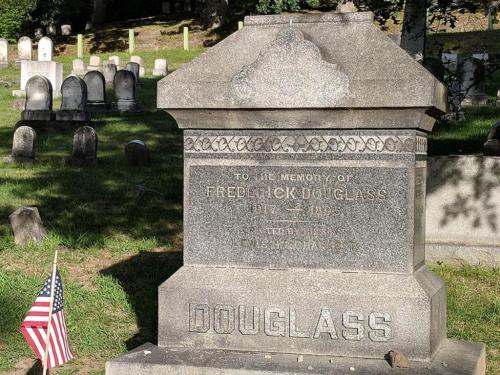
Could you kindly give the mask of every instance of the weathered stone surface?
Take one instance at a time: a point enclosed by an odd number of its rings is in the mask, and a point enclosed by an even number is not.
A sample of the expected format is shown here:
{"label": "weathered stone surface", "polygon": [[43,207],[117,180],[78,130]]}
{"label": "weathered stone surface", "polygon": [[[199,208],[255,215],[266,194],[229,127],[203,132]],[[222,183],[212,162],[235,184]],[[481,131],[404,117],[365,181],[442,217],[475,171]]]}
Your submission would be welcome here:
{"label": "weathered stone surface", "polygon": [[6,39],[0,38],[0,68],[3,67],[8,66],[9,62],[9,44],[7,40]]}
{"label": "weathered stone surface", "polygon": [[87,72],[87,66],[83,60],[81,59],[75,59],[72,64],[73,68],[72,69],[72,74],[76,75],[81,76],[85,75]]}
{"label": "weathered stone surface", "polygon": [[500,122],[497,122],[496,124],[492,126],[487,137],[487,139],[484,145],[484,155],[491,156],[500,156]]}
{"label": "weathered stone surface", "polygon": [[32,58],[32,41],[29,37],[25,36],[24,36],[19,39],[18,44],[18,60],[31,60]]}
{"label": "weathered stone surface", "polygon": [[[450,254],[452,260],[469,259],[475,263],[474,259],[491,260],[498,259],[500,251],[500,178],[500,159],[493,157],[469,156],[457,156],[455,157],[431,157],[428,161],[427,195],[426,202],[426,247],[432,253]],[[489,261],[483,264],[488,265]]]}
{"label": "weathered stone surface", "polygon": [[184,266],[159,287],[159,317],[158,346],[163,347],[179,347],[203,350],[214,349],[324,355],[383,359],[387,353],[395,348],[405,353],[410,360],[429,361],[446,336],[446,297],[444,283],[435,275],[424,267],[410,275],[363,273],[342,273],[328,270],[296,269],[282,270]]}
{"label": "weathered stone surface", "polygon": [[168,72],[168,68],[167,61],[166,59],[155,59],[153,72],[153,76],[166,76]]}
{"label": "weathered stone surface", "polygon": [[89,126],[82,126],[76,130],[74,137],[73,150],[71,162],[77,165],[94,165],[97,161],[97,155],[98,139],[97,134],[93,128]]}
{"label": "weathered stone surface", "polygon": [[400,351],[395,350],[397,351],[390,351],[388,355],[389,357],[389,362],[392,368],[410,368],[410,364],[408,360],[404,354]]}
{"label": "weathered stone surface", "polygon": [[[113,104],[113,109],[119,111],[123,112],[134,111],[139,111],[140,107],[136,99],[136,75],[132,71],[126,70],[121,70],[116,73],[114,80],[114,87],[115,95],[117,100]],[[133,64],[138,65],[134,63],[130,63],[126,65]]]}
{"label": "weathered stone surface", "polygon": [[146,344],[115,360],[106,363],[106,375],[134,374],[149,375],[179,374],[202,375],[327,375],[335,374],[342,375],[352,374],[365,375],[481,375],[485,373],[486,361],[486,352],[484,344],[461,342],[446,340],[435,357],[431,362],[410,362],[411,369],[392,369],[385,360],[303,355],[303,362],[297,362],[297,355],[254,352],[242,352],[222,350],[194,350],[175,348],[165,349],[159,348],[151,344]]}
{"label": "weathered stone surface", "polygon": [[110,58],[109,56],[109,61],[113,62],[117,67],[119,70],[121,66],[120,60],[120,57],[118,56],[111,56]]}
{"label": "weathered stone surface", "polygon": [[87,108],[89,112],[103,112],[108,110],[108,105],[106,99],[105,79],[104,75],[100,72],[96,71],[90,71],[85,75],[84,80],[87,86],[88,98],[87,104]]}
{"label": "weathered stone surface", "polygon": [[44,121],[49,121],[52,117],[52,86],[50,82],[47,78],[40,76],[34,76],[26,83],[26,99],[25,110],[23,111],[21,116],[22,120],[26,120],[35,121],[39,120]]}
{"label": "weathered stone surface", "polygon": [[114,77],[117,71],[117,67],[113,62],[109,61],[103,63],[103,74],[105,78],[105,83],[108,84],[112,84],[114,80]]}
{"label": "weathered stone surface", "polygon": [[48,37],[42,37],[38,43],[38,61],[52,61],[53,53],[53,44],[52,40]]}
{"label": "weathered stone surface", "polygon": [[411,272],[424,264],[424,219],[426,138],[423,133],[412,131],[304,131],[298,133],[291,131],[214,131],[185,131],[184,153],[185,161],[184,244],[185,264],[287,268],[291,267],[326,268],[348,271]]}
{"label": "weathered stone surface", "polygon": [[56,121],[67,121],[86,122],[90,120],[89,112],[87,112],[87,87],[85,83],[81,78],[74,76],[70,76],[65,79],[62,85],[62,99],[60,111],[56,112]]}
{"label": "weathered stone surface", "polygon": [[22,245],[32,242],[39,242],[43,240],[47,234],[42,222],[38,209],[35,207],[20,207],[9,216],[10,223],[14,233],[15,244]]}
{"label": "weathered stone surface", "polygon": [[20,126],[14,133],[13,140],[12,151],[11,155],[14,160],[18,159],[23,160],[31,160],[35,159],[35,155],[36,133],[31,127],[25,126]]}
{"label": "weathered stone surface", "polygon": [[42,76],[47,78],[51,83],[54,97],[59,97],[61,92],[61,88],[63,80],[63,64],[52,61],[36,61],[23,60],[21,63],[21,77],[20,90],[26,90],[26,85],[29,79],[34,76]]}
{"label": "weathered stone surface", "polygon": [[136,81],[136,86],[139,82],[140,74],[140,65],[134,62],[130,62],[126,64],[125,69],[126,70],[131,72],[134,74]]}
{"label": "weathered stone surface", "polygon": [[101,60],[102,59],[98,56],[92,55],[89,60],[88,70],[102,71]]}
{"label": "weathered stone surface", "polygon": [[125,149],[125,156],[129,164],[134,166],[147,164],[149,161],[149,150],[145,142],[138,140],[132,140],[126,144]]}

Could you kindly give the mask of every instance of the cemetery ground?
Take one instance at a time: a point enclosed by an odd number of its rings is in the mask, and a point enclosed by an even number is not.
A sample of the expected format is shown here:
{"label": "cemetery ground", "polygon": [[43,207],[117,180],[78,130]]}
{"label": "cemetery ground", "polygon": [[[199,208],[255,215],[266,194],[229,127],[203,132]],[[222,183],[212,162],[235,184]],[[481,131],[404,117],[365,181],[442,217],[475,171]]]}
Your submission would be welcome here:
{"label": "cemetery ground", "polygon": [[[145,109],[144,113],[97,116],[92,123],[99,137],[98,165],[85,168],[65,166],[64,158],[71,153],[74,130],[37,132],[37,157],[41,163],[33,166],[0,164],[0,373],[18,374],[35,373],[34,357],[19,331],[20,323],[49,271],[55,248],[60,249],[59,265],[65,284],[65,310],[70,338],[76,358],[53,374],[104,374],[104,362],[148,341],[155,343],[157,331],[157,287],[182,265],[182,154],[182,137],[173,119],[165,113],[156,111],[156,81],[150,75],[154,59],[160,57],[168,58],[170,71],[199,54],[201,50],[185,51],[171,50],[139,53],[145,60],[147,74],[137,95]],[[433,269],[448,283],[448,335],[453,338],[485,342],[488,349],[488,375],[500,374],[500,270],[463,266],[434,265]],[[466,110],[464,121],[437,125],[435,133],[431,137],[431,154],[479,153],[490,126],[499,118],[500,108],[484,107]],[[43,244],[20,247],[15,245],[7,218],[18,206],[36,205],[50,234]],[[0,87],[0,157],[9,155],[14,127],[21,113],[12,107],[11,87]],[[151,152],[151,163],[144,167],[128,167],[123,152],[124,144],[133,139],[145,140]],[[11,67],[0,72],[0,78],[5,84],[18,79],[19,71]],[[72,57],[55,58],[65,64],[65,74],[69,73]],[[118,54],[123,60],[127,54],[111,52],[100,56]],[[60,105],[56,100],[54,110]]]}

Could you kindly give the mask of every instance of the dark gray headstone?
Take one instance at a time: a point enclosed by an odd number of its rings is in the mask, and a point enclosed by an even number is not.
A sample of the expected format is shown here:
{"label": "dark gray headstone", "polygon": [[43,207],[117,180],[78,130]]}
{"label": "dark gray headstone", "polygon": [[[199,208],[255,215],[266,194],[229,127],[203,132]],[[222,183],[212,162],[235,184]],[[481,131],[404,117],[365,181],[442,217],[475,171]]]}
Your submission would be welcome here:
{"label": "dark gray headstone", "polygon": [[110,61],[105,61],[103,64],[103,74],[105,79],[105,83],[108,84],[112,84],[114,80],[114,77],[117,71],[117,66],[113,63]]}
{"label": "dark gray headstone", "polygon": [[52,114],[52,100],[53,102],[52,86],[50,82],[47,78],[40,76],[34,76],[29,79],[26,85],[26,100],[25,109],[22,113],[22,119],[32,121],[47,121],[51,120]]}
{"label": "dark gray headstone", "polygon": [[146,143],[140,140],[132,140],[126,144],[125,149],[125,154],[127,161],[130,165],[143,165],[149,163],[149,151]]}
{"label": "dark gray headstone", "polygon": [[95,131],[92,127],[88,126],[82,126],[76,130],[74,137],[72,160],[71,160],[73,164],[82,165],[94,165],[97,161],[97,155],[98,139],[97,135]]}
{"label": "dark gray headstone", "polygon": [[500,122],[497,122],[490,130],[486,141],[484,145],[484,155],[491,156],[500,156]]}
{"label": "dark gray headstone", "polygon": [[14,133],[13,140],[12,151],[11,155],[14,160],[21,159],[35,159],[35,154],[36,132],[31,127],[25,126],[20,126]]}
{"label": "dark gray headstone", "polygon": [[125,70],[132,71],[136,79],[136,84],[139,84],[140,70],[140,66],[138,63],[134,62],[128,62],[125,67]]}
{"label": "dark gray headstone", "polygon": [[37,243],[43,240],[47,233],[43,225],[38,209],[35,207],[20,207],[9,216],[10,223],[13,230],[15,243],[19,245],[23,245],[32,242]]}
{"label": "dark gray headstone", "polygon": [[124,112],[129,111],[138,111],[139,109],[138,104],[136,98],[136,77],[132,71],[126,70],[121,70],[116,73],[114,80],[114,87],[115,95],[117,100],[113,104],[113,109]]}
{"label": "dark gray headstone", "polygon": [[56,121],[72,121],[85,122],[90,120],[89,114],[87,111],[87,87],[84,81],[80,78],[76,76],[70,76],[64,80],[61,89],[62,97],[61,108],[56,114]]}
{"label": "dark gray headstone", "polygon": [[97,71],[89,71],[84,77],[84,81],[87,86],[88,97],[87,106],[89,112],[102,112],[107,110],[108,106],[106,101],[106,97],[105,80],[104,76],[101,72]]}

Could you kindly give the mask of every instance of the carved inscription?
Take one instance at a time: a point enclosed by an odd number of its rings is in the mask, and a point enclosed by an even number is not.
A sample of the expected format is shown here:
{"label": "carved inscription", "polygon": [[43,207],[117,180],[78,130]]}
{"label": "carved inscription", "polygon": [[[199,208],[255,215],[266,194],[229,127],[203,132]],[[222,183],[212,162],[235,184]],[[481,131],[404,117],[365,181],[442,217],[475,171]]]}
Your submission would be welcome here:
{"label": "carved inscription", "polygon": [[189,332],[196,333],[234,334],[251,335],[263,334],[270,337],[284,337],[308,339],[341,340],[355,341],[368,340],[374,342],[387,342],[393,338],[392,317],[389,312],[365,312],[349,310],[338,315],[330,308],[322,308],[312,316],[300,316],[293,306],[286,309],[279,307],[262,307],[242,305],[235,307],[228,305],[216,305],[212,307],[206,304],[196,303],[189,303]]}

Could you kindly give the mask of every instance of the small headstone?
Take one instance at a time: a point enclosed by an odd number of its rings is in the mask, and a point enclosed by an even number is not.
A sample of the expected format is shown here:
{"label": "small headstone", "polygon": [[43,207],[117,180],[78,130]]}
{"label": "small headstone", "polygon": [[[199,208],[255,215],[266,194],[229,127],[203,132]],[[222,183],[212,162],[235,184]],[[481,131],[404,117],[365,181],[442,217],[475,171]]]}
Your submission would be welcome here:
{"label": "small headstone", "polygon": [[168,72],[167,64],[167,60],[165,59],[156,59],[154,63],[153,76],[166,76]]}
{"label": "small headstone", "polygon": [[143,58],[139,56],[131,56],[130,62],[134,62],[138,64],[139,64],[139,77],[144,77],[145,75],[145,68]]}
{"label": "small headstone", "polygon": [[111,61],[107,61],[103,62],[103,74],[105,79],[105,83],[108,84],[112,84],[114,79],[114,77],[117,71],[117,66]]}
{"label": "small headstone", "polygon": [[23,245],[31,242],[36,243],[41,242],[46,237],[47,233],[43,225],[38,209],[35,207],[20,207],[9,216],[10,223],[14,233],[14,240],[17,245]]}
{"label": "small headstone", "polygon": [[24,36],[19,39],[18,44],[18,60],[22,61],[23,60],[31,60],[32,58],[32,41],[29,37],[25,36]]}
{"label": "small headstone", "polygon": [[41,28],[37,28],[36,30],[35,28],[34,36],[36,40],[40,40],[44,36],[43,29]]}
{"label": "small headstone", "polygon": [[147,164],[149,161],[149,151],[144,141],[138,140],[132,140],[126,144],[125,149],[125,156],[129,164],[134,166]]}
{"label": "small headstone", "polygon": [[76,75],[81,76],[85,75],[87,71],[87,67],[85,62],[81,59],[76,59],[74,60],[73,61],[73,65],[72,74]]}
{"label": "small headstone", "polygon": [[89,64],[87,68],[90,72],[90,70],[94,70],[101,71],[102,69],[101,63],[101,59],[99,56],[95,56],[95,55],[90,57]]}
{"label": "small headstone", "polygon": [[140,66],[138,63],[132,62],[126,63],[125,70],[132,72],[134,74],[136,82],[136,85],[140,84],[139,83],[140,71]]}
{"label": "small headstone", "polygon": [[66,36],[70,36],[72,33],[72,29],[71,25],[65,24],[67,25],[61,25],[61,35]]}
{"label": "small headstone", "polygon": [[86,84],[88,97],[87,104],[87,110],[92,113],[93,112],[103,112],[107,111],[108,107],[106,100],[105,79],[104,75],[100,72],[96,71],[90,71],[84,76],[84,80]]}
{"label": "small headstone", "polygon": [[13,140],[12,152],[11,154],[13,158],[28,159],[35,159],[35,152],[36,132],[31,127],[25,126],[19,126],[14,133]]}
{"label": "small headstone", "polygon": [[72,156],[71,162],[75,164],[80,165],[92,165],[96,163],[97,159],[97,155],[98,139],[97,135],[95,131],[92,127],[88,126],[82,126],[75,131]]}
{"label": "small headstone", "polygon": [[90,116],[86,109],[87,105],[87,87],[85,83],[81,78],[74,76],[70,76],[64,80],[61,90],[62,94],[61,110],[56,113],[56,121],[67,121],[86,122],[90,120]]}
{"label": "small headstone", "polygon": [[0,38],[0,68],[8,66],[9,62],[9,44],[7,40],[2,38]]}
{"label": "small headstone", "polygon": [[51,120],[52,114],[52,104],[53,100],[51,83],[47,78],[40,76],[34,76],[29,79],[26,85],[26,99],[25,110],[21,113],[22,120],[33,121],[47,121]]}
{"label": "small headstone", "polygon": [[[139,107],[136,98],[136,77],[134,73],[128,70],[121,70],[116,73],[114,80],[114,88],[115,94],[117,101],[113,103],[113,109],[121,112],[134,111],[138,111]],[[132,63],[128,64],[134,64],[138,67],[138,64]]]}
{"label": "small headstone", "polygon": [[52,40],[48,37],[42,37],[38,43],[38,61],[52,61],[53,51],[53,44]]}
{"label": "small headstone", "polygon": [[109,56],[109,61],[113,62],[116,65],[117,69],[120,69],[121,65],[120,64],[120,57],[118,56],[111,56],[110,58]]}
{"label": "small headstone", "polygon": [[500,156],[500,122],[497,122],[490,130],[485,144],[484,145],[484,155],[489,156]]}

